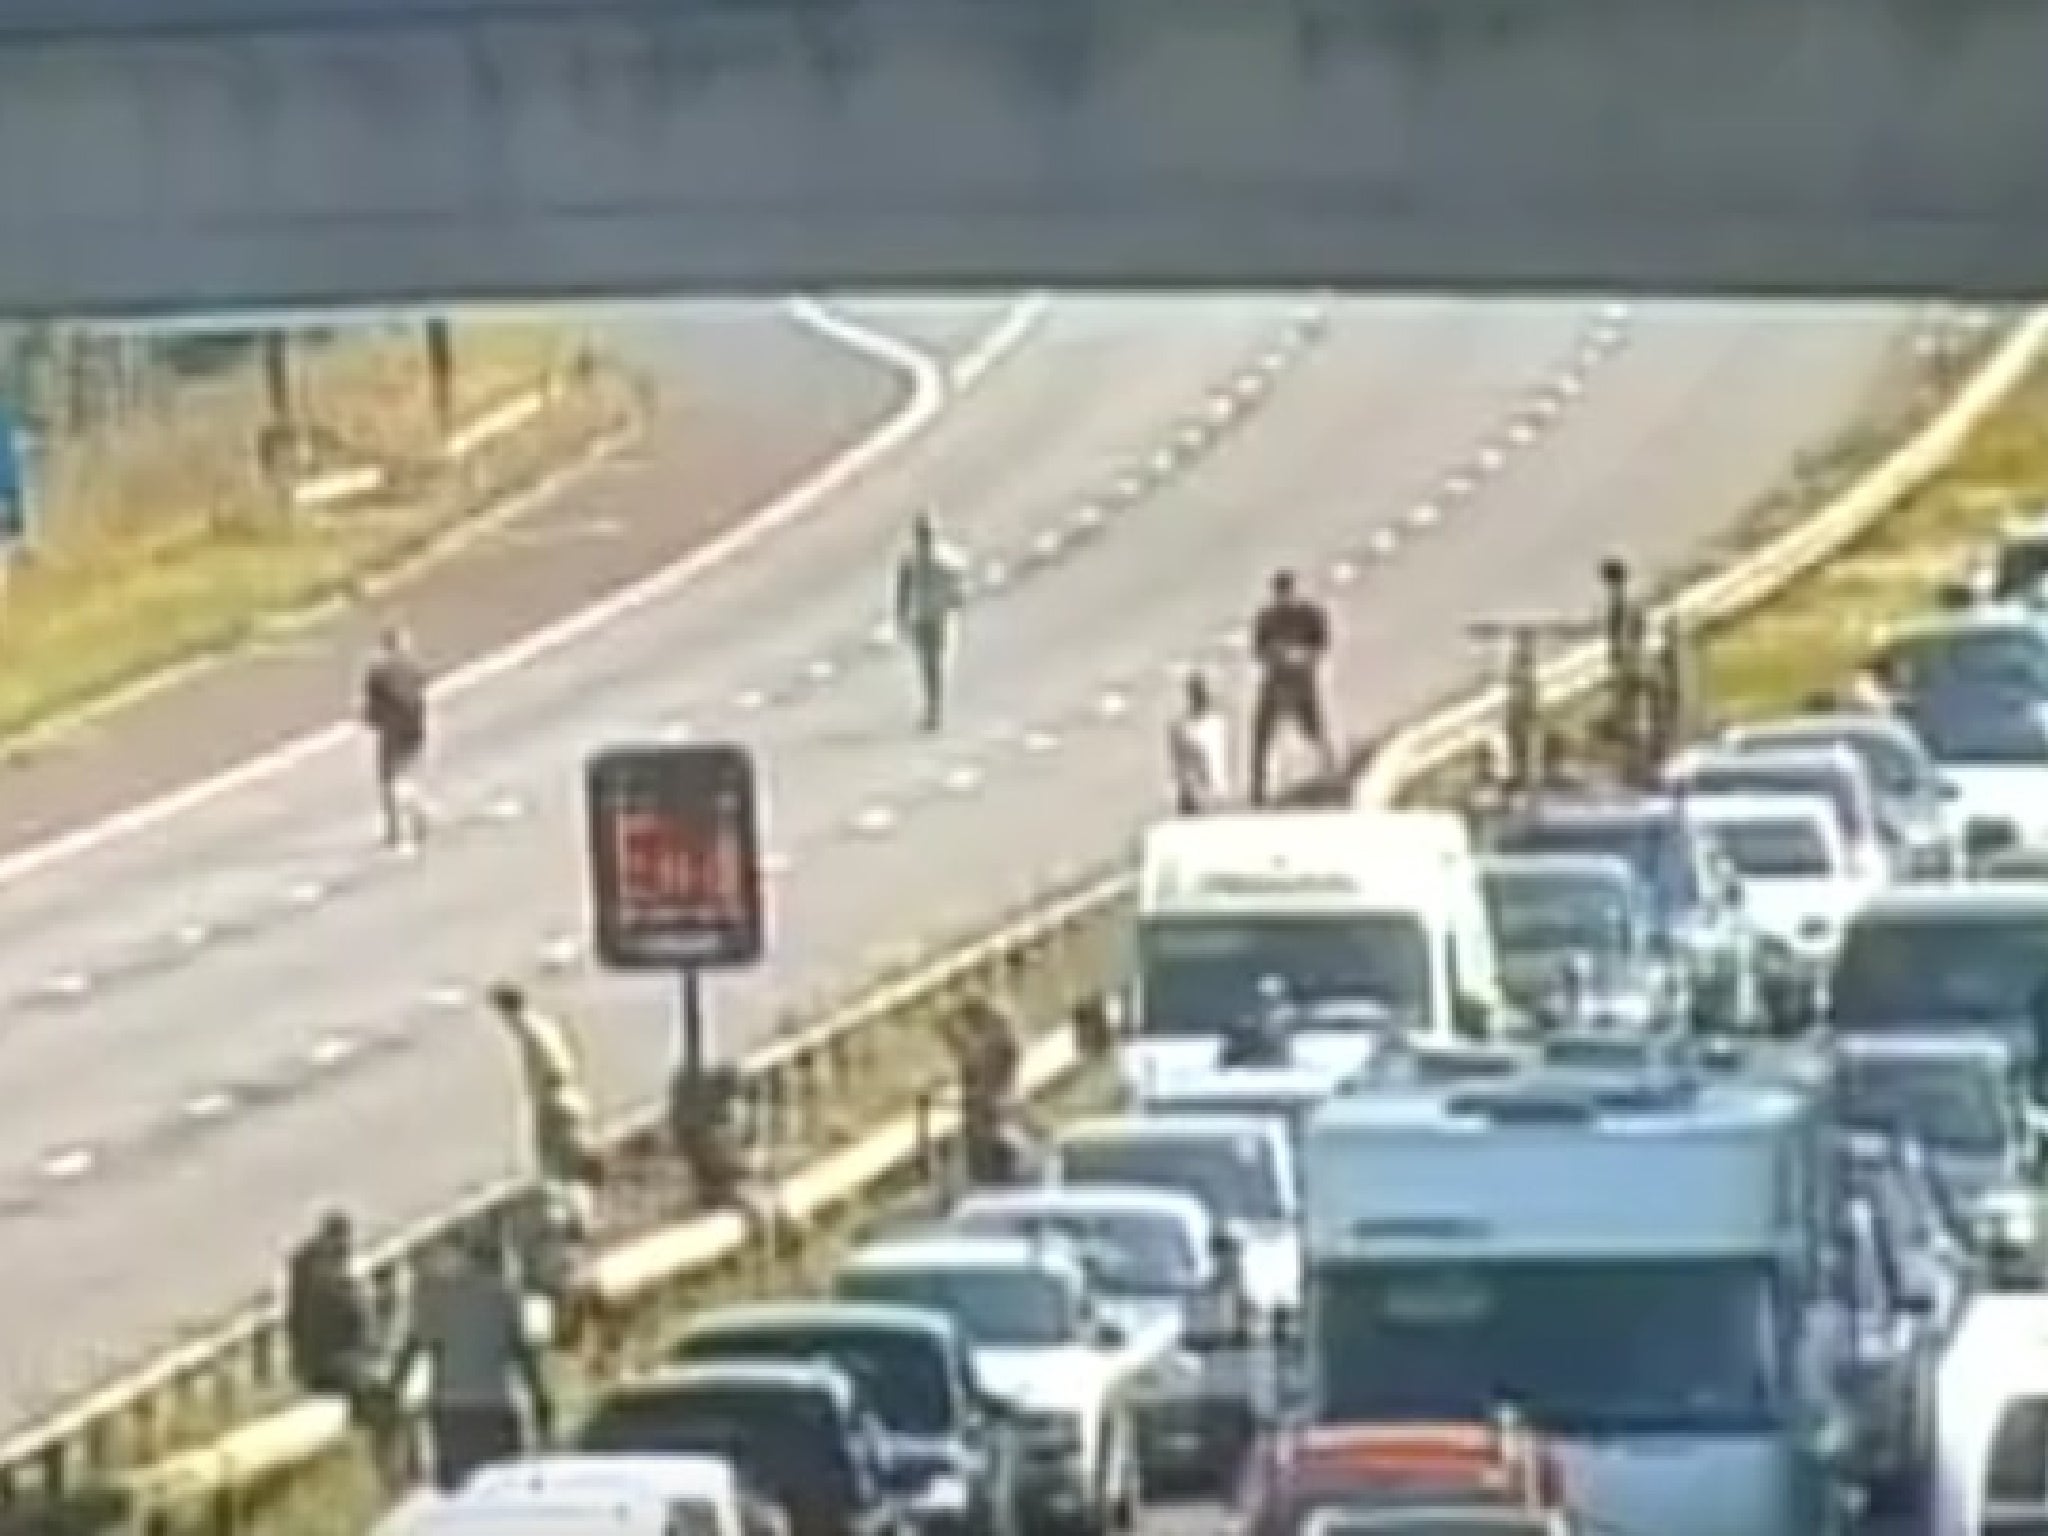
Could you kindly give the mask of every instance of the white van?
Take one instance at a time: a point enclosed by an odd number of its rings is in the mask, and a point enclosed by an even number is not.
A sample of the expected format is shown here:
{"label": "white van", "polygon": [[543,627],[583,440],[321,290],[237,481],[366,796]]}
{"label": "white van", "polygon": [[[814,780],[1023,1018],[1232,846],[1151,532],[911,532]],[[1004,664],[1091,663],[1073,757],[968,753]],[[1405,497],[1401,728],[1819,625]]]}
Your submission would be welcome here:
{"label": "white van", "polygon": [[738,1478],[730,1464],[721,1458],[696,1454],[648,1456],[545,1456],[486,1468],[453,1495],[422,1493],[397,1506],[376,1528],[374,1536],[743,1536]]}
{"label": "white van", "polygon": [[1390,1026],[1429,1040],[1485,1031],[1497,1013],[1500,986],[1473,843],[1462,820],[1448,812],[1353,809],[1181,818],[1148,829],[1141,856],[1134,1011],[1137,1035],[1123,1048],[1125,1080],[1140,1089],[1176,1072],[1214,1067],[1222,1035],[1234,1023],[1270,1004],[1269,991],[1277,986],[1296,1011],[1295,1046],[1303,1060],[1347,1072],[1363,1064]]}

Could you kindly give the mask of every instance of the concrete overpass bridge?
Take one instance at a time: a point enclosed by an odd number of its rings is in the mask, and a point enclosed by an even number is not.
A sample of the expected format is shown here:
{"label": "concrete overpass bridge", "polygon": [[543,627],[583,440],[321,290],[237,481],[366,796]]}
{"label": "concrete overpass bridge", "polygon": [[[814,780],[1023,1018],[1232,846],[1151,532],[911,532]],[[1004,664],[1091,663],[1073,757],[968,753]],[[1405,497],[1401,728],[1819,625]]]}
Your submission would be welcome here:
{"label": "concrete overpass bridge", "polygon": [[0,0],[0,313],[811,288],[1325,284],[1368,288],[2038,294],[2048,273],[2048,0]]}

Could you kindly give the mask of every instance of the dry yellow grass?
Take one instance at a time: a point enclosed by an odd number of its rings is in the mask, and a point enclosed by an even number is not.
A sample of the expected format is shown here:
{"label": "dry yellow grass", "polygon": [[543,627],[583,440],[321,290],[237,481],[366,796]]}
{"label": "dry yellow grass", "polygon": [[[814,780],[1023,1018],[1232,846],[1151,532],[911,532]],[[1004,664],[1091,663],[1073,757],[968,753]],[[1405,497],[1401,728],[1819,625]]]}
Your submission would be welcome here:
{"label": "dry yellow grass", "polygon": [[34,556],[14,570],[0,614],[0,737],[13,737],[163,667],[238,643],[267,618],[343,593],[362,576],[401,561],[487,502],[592,442],[623,421],[628,397],[603,370],[584,370],[575,339],[540,327],[491,326],[458,331],[457,419],[468,419],[555,376],[579,380],[535,427],[504,438],[457,478],[438,472],[438,444],[417,337],[398,331],[340,340],[307,354],[300,376],[301,410],[343,459],[389,466],[397,489],[385,507],[322,515],[292,513],[258,469],[253,447],[266,415],[261,379],[253,367],[178,393],[165,407],[79,442],[53,444],[42,471],[36,507],[41,535]]}
{"label": "dry yellow grass", "polygon": [[1735,720],[1785,710],[1816,689],[1838,685],[1864,661],[1884,623],[1933,605],[1942,584],[1962,574],[1970,560],[2009,518],[2048,503],[2048,370],[2042,370],[1976,433],[1948,470],[1891,513],[1844,556],[1708,639],[1701,653],[1701,681],[1718,720]]}

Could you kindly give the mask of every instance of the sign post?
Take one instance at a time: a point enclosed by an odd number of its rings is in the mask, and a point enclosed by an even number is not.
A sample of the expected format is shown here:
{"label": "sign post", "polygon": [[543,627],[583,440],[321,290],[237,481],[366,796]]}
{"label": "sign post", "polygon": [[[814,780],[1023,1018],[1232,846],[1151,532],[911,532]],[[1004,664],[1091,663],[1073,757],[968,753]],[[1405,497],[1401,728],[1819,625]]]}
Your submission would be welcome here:
{"label": "sign post", "polygon": [[751,756],[735,744],[624,746],[597,753],[586,764],[586,806],[595,947],[600,962],[616,970],[668,972],[679,979],[679,1067],[684,1080],[696,1082],[706,1066],[703,972],[753,965],[764,953],[765,921],[755,776]]}

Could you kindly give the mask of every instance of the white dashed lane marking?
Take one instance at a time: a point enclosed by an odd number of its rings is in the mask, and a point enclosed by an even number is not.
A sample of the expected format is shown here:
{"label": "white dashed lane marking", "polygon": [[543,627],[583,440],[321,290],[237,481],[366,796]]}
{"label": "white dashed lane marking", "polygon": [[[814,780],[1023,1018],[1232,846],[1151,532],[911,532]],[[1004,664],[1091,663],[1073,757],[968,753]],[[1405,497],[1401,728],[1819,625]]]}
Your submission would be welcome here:
{"label": "white dashed lane marking", "polygon": [[94,1153],[90,1148],[69,1148],[44,1158],[39,1170],[44,1177],[56,1181],[76,1180],[91,1171],[95,1161]]}
{"label": "white dashed lane marking", "polygon": [[[1271,349],[1181,426],[1142,466],[1119,473],[1106,495],[1084,502],[1034,537],[1030,548],[1041,557],[1051,558],[1082,533],[1100,528],[1114,511],[1139,500],[1215,441],[1216,429],[1271,392],[1274,376],[1294,361],[1321,330],[1326,316],[1322,305],[1304,306],[1288,344]],[[1586,374],[1625,343],[1627,306],[1615,305],[1602,312],[1612,325],[1583,337],[1571,363],[1518,407],[1491,441],[1482,442],[1468,465],[1445,476],[1444,499],[1464,499],[1505,468],[1511,450],[1531,446],[1586,389]],[[581,934],[560,933],[539,945],[536,959],[542,970],[569,970],[587,957]],[[331,1034],[313,1044],[307,1058],[314,1068],[336,1067],[365,1048],[361,1035]],[[1101,722],[1121,722],[1134,716],[1133,695],[1121,684],[1096,691],[1089,714]],[[95,1166],[93,1150],[73,1147],[52,1155],[40,1166],[50,1178],[78,1177]],[[238,1102],[230,1091],[196,1094],[182,1106],[187,1119],[208,1120],[228,1115]],[[886,804],[872,804],[854,816],[854,829],[869,836],[882,836],[900,824],[899,811]],[[949,795],[967,795],[985,783],[981,767],[961,763],[944,772],[938,786]],[[1026,755],[1044,755],[1060,748],[1060,735],[1043,727],[1007,733]],[[436,1011],[471,1006],[475,995],[467,988],[451,985],[429,988],[422,1000]],[[333,887],[321,881],[302,881],[286,890],[288,905],[305,908],[326,899]],[[501,796],[484,810],[483,821],[508,821],[525,816],[528,804],[516,796]],[[45,991],[58,996],[84,996],[94,981],[82,970],[54,978]],[[1447,509],[1436,499],[1411,507],[1402,519],[1409,528],[1425,529],[1439,521]],[[823,656],[807,664],[804,676],[815,685],[837,681],[845,670],[839,660]],[[1374,555],[1389,556],[1400,546],[1399,526],[1375,529],[1367,544]],[[1233,657],[1245,641],[1245,626],[1235,622],[1214,641],[1213,650]],[[1328,565],[1330,581],[1347,586],[1362,574],[1356,559],[1342,558]],[[896,642],[894,626],[880,619],[865,634],[867,644],[880,650]],[[741,711],[756,712],[772,703],[765,689],[741,691],[734,702]],[[657,728],[662,740],[681,741],[696,737],[692,723],[673,719]],[[213,934],[206,923],[190,923],[177,930],[180,944],[195,948]],[[778,850],[763,854],[763,873],[779,877],[792,867],[792,857]],[[996,588],[1013,577],[1003,560],[991,560],[984,571],[985,584]],[[1164,667],[1162,675],[1177,679],[1201,659]]]}

